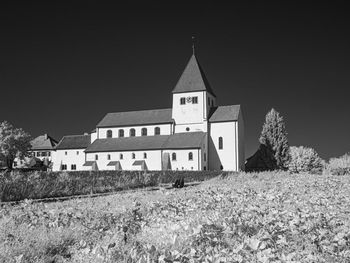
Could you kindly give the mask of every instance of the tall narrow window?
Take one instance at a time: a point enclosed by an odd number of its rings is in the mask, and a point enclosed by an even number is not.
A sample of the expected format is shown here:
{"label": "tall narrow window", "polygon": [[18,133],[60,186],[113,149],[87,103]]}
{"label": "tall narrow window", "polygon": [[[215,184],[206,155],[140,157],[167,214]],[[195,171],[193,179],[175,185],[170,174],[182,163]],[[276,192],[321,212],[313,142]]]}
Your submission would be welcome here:
{"label": "tall narrow window", "polygon": [[132,159],[135,159],[136,157],[135,153],[132,153]]}
{"label": "tall narrow window", "polygon": [[192,97],[192,104],[198,104],[198,97]]}
{"label": "tall narrow window", "polygon": [[95,160],[98,160],[98,155],[96,153],[95,158]]}
{"label": "tall narrow window", "polygon": [[176,161],[176,153],[172,153],[172,160],[175,161]]}
{"label": "tall narrow window", "polygon": [[76,165],[74,164],[71,165],[71,170],[76,170]]}
{"label": "tall narrow window", "polygon": [[48,152],[48,156],[50,157],[51,156],[51,152]]}
{"label": "tall narrow window", "polygon": [[118,132],[118,137],[124,137],[124,130],[122,129],[121,128]]}
{"label": "tall narrow window", "polygon": [[223,138],[221,137],[220,136],[218,140],[219,148],[219,149],[223,149]]}
{"label": "tall narrow window", "polygon": [[190,161],[193,160],[193,153],[191,152],[189,152],[188,157],[189,162]]}
{"label": "tall narrow window", "polygon": [[181,98],[180,99],[180,104],[183,105],[186,103],[186,99],[187,98],[183,97]]}
{"label": "tall narrow window", "polygon": [[123,158],[123,154],[121,153],[119,157],[121,161]]}
{"label": "tall narrow window", "polygon": [[147,159],[147,153],[144,153],[144,159]]}
{"label": "tall narrow window", "polygon": [[160,128],[159,127],[155,127],[154,132],[155,135],[160,135]]}
{"label": "tall narrow window", "polygon": [[129,135],[130,137],[134,137],[135,135],[135,129],[133,128],[129,130]]}
{"label": "tall narrow window", "polygon": [[107,138],[112,138],[112,130],[107,130],[106,135]]}
{"label": "tall narrow window", "polygon": [[206,153],[204,153],[204,161],[206,161]]}
{"label": "tall narrow window", "polygon": [[109,153],[107,156],[107,160],[110,160],[111,159],[111,155]]}
{"label": "tall narrow window", "polygon": [[143,136],[147,136],[147,128],[142,128],[141,135]]}

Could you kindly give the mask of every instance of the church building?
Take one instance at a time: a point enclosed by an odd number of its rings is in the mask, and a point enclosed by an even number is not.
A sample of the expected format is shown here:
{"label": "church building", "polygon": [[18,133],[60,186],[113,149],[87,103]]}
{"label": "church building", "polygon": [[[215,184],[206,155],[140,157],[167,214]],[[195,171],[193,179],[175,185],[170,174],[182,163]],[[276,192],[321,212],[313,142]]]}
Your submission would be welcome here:
{"label": "church building", "polygon": [[238,171],[244,169],[244,126],[242,112],[239,105],[218,106],[216,95],[210,85],[194,53],[172,92],[172,108],[135,111],[107,113],[90,134],[66,136],[59,142],[53,155],[53,170],[155,170],[219,170]]}

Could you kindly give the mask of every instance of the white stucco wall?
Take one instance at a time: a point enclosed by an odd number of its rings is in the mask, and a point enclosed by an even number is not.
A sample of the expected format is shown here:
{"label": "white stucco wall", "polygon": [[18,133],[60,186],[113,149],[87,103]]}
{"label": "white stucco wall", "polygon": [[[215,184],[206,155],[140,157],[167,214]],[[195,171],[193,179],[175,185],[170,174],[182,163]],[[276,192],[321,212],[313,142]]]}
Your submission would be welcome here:
{"label": "white stucco wall", "polygon": [[[197,170],[201,169],[202,165],[201,154],[201,150],[195,149],[186,149],[184,150],[162,150],[140,151],[107,152],[93,153],[86,153],[86,161],[96,161],[99,170],[113,170],[116,168],[113,166],[107,166],[108,163],[112,161],[119,161],[123,170],[140,170],[141,166],[133,166],[134,161],[140,161],[145,160],[148,170],[162,170],[162,154],[169,153],[170,161],[172,170]],[[189,151],[193,153],[193,160],[188,160]],[[176,154],[176,160],[172,160],[172,154],[174,151]],[[132,159],[132,153],[135,153],[135,159]],[[144,158],[144,153],[148,154],[147,155],[147,159]],[[120,159],[120,154],[123,154],[123,159]],[[98,160],[95,160],[96,153],[98,156]],[[108,160],[108,155],[110,155],[110,160]]]}
{"label": "white stucco wall", "polygon": [[97,132],[94,132],[90,134],[91,140],[91,145],[97,138]]}
{"label": "white stucco wall", "polygon": [[[198,123],[202,123],[207,117],[207,109],[206,96],[206,92],[201,91],[199,92],[173,93],[172,117],[178,125],[191,123],[193,124]],[[193,104],[192,102],[188,103],[187,100],[188,97],[198,97],[198,104]],[[180,102],[181,97],[186,99],[186,103],[182,105]]]}
{"label": "white stucco wall", "polygon": [[[161,150],[154,150],[150,151],[132,151],[114,152],[86,153],[86,161],[96,161],[99,170],[115,170],[115,166],[107,166],[108,163],[112,161],[119,161],[123,170],[139,170],[141,166],[133,166],[132,164],[136,161],[140,161],[145,160],[148,170],[161,170]],[[132,153],[135,153],[135,159],[132,159]],[[147,159],[144,158],[144,153],[148,154],[147,155]],[[112,157],[108,161],[108,153]],[[123,159],[120,159],[120,154],[123,154]],[[95,155],[98,155],[98,160],[95,160]]]}
{"label": "white stucco wall", "polygon": [[[163,153],[169,153],[171,166],[171,170],[200,170],[202,166],[201,159],[201,149],[191,149],[177,150],[173,149],[175,150],[163,150]],[[188,160],[189,154],[191,151],[193,154],[193,160]],[[172,153],[176,153],[176,160],[172,160]]]}
{"label": "white stucco wall", "polygon": [[[192,124],[191,123],[187,124],[179,124],[175,123],[175,133],[192,132],[196,132],[200,131],[207,132],[207,126],[208,128],[207,121],[203,121],[202,123],[198,123]],[[189,128],[189,131],[187,131],[187,128]]]}
{"label": "white stucco wall", "polygon": [[[239,171],[238,158],[238,144],[237,142],[238,138],[236,135],[236,126],[237,122],[222,122],[218,123],[210,123],[210,136],[211,142],[209,145],[209,156],[210,160],[209,167],[210,170],[220,170],[220,165],[222,165],[224,170],[235,171]],[[219,150],[219,137],[223,137],[223,149]]]}
{"label": "white stucco wall", "polygon": [[84,150],[86,149],[68,149],[66,150],[57,150],[52,154],[53,166],[53,171],[60,171],[61,165],[62,164],[66,164],[67,166],[67,171],[71,171],[71,165],[74,164],[76,165],[76,170],[87,170],[87,168],[82,166],[85,162],[85,155]]}
{"label": "white stucco wall", "polygon": [[152,136],[154,135],[155,127],[159,127],[160,129],[160,135],[169,135],[172,133],[171,124],[161,124],[157,125],[153,125],[135,126],[117,127],[99,128],[97,129],[98,133],[98,138],[100,139],[107,138],[107,132],[108,130],[112,130],[112,136],[113,138],[117,138],[119,134],[119,130],[124,130],[124,137],[129,137],[129,135],[130,129],[134,128],[136,133],[135,136],[141,136],[141,132],[142,128],[147,128],[147,136]]}

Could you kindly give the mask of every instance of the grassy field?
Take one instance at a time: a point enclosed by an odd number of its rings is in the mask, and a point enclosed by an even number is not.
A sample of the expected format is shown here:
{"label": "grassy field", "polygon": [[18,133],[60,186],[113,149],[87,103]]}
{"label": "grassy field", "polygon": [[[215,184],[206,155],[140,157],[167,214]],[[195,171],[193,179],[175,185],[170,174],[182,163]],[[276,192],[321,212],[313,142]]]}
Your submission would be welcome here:
{"label": "grassy field", "polygon": [[198,185],[179,189],[149,191],[145,189],[108,196],[48,203],[32,203],[28,201],[16,206],[2,206],[0,213],[0,262],[202,262],[350,262],[350,176],[310,175],[306,174],[292,175],[285,173],[261,173],[259,174],[239,174],[209,180]]}

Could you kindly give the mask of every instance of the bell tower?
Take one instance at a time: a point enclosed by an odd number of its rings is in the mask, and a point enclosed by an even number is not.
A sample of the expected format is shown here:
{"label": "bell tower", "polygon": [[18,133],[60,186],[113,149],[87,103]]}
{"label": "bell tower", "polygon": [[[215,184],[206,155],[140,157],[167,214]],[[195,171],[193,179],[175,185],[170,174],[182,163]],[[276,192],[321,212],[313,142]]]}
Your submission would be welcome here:
{"label": "bell tower", "polygon": [[198,131],[207,131],[207,122],[210,108],[216,106],[216,97],[210,86],[208,81],[194,53],[193,53],[186,67],[172,92],[173,93],[172,116],[175,122],[175,132]]}

